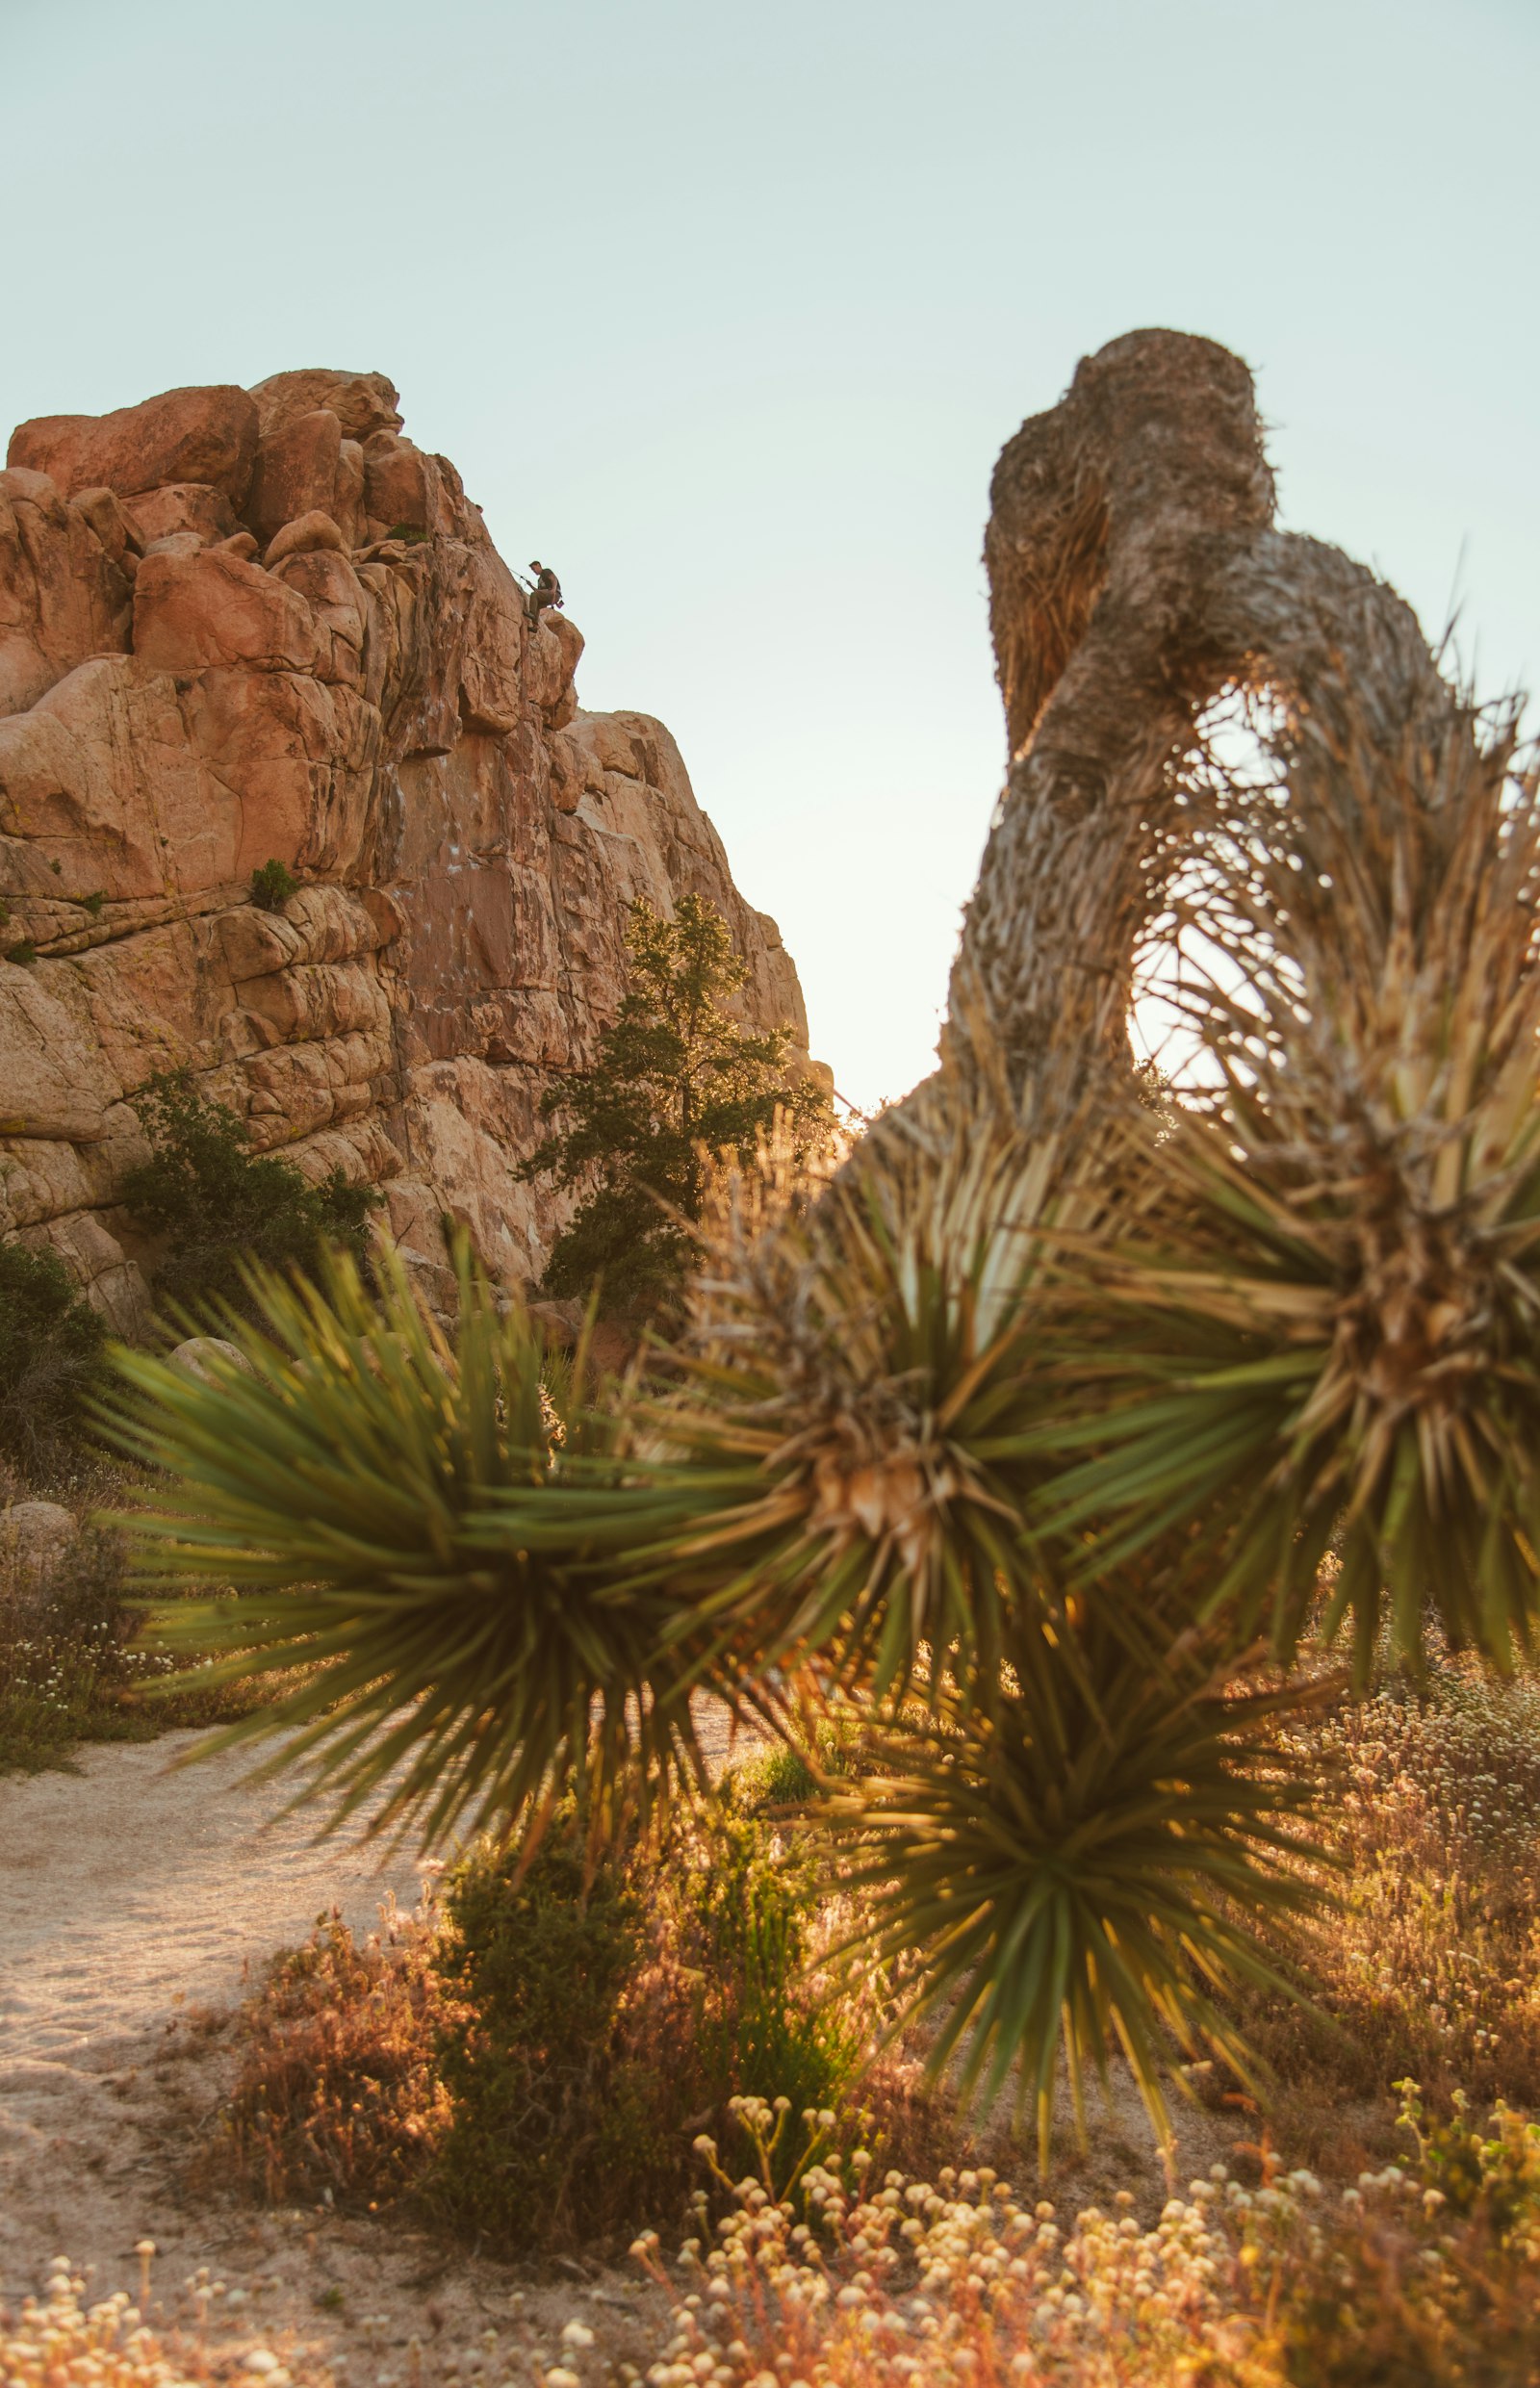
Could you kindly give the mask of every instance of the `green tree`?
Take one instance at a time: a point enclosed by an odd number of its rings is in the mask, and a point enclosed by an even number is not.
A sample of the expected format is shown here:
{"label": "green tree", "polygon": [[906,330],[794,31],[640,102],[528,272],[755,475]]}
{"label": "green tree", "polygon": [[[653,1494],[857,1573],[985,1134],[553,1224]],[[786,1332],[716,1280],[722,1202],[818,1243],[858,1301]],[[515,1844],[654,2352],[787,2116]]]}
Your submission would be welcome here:
{"label": "green tree", "polygon": [[544,1280],[549,1295],[585,1297],[597,1281],[610,1309],[639,1315],[664,1304],[684,1274],[692,1244],[687,1223],[701,1217],[706,1168],[703,1153],[750,1151],[780,1112],[802,1149],[823,1140],[834,1127],[832,1106],[823,1089],[788,1066],[789,1031],[752,1032],[732,1016],[727,1005],[749,975],[720,912],[705,898],[686,893],[668,921],[641,899],[632,905],[627,935],[631,984],[614,1021],[603,1031],[595,1066],[547,1093],[542,1115],[565,1117],[525,1165],[526,1176],[553,1174],[560,1185],[589,1188],[552,1250]]}
{"label": "green tree", "polygon": [[228,1108],[203,1095],[186,1068],[156,1074],[132,1101],[151,1147],[151,1158],[128,1173],[121,1196],[136,1224],[165,1240],[154,1281],[160,1295],[183,1308],[222,1301],[245,1312],[250,1306],[241,1279],[241,1263],[252,1260],[276,1269],[311,1269],[327,1244],[339,1245],[363,1259],[369,1213],[381,1200],[372,1188],[350,1184],[340,1168],[313,1186],[291,1161],[251,1152],[249,1129]]}
{"label": "green tree", "polygon": [[80,1431],[83,1400],[98,1383],[104,1336],[103,1321],[69,1275],[56,1252],[0,1241],[0,1452],[32,1467],[45,1457],[51,1446]]}

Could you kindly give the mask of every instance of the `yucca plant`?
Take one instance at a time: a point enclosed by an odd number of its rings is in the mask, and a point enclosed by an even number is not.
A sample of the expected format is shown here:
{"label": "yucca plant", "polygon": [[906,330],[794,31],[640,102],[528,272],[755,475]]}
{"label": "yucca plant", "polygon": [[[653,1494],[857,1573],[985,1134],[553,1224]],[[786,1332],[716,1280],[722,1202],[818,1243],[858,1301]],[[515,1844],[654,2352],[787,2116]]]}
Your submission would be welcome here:
{"label": "yucca plant", "polygon": [[924,1119],[890,1133],[880,1155],[849,1167],[810,1203],[791,1198],[783,1157],[768,1151],[758,1170],[726,1172],[707,1207],[679,1395],[649,1413],[665,1447],[721,1468],[752,1466],[765,1489],[758,1531],[735,1553],[708,1605],[722,1619],[757,1619],[768,1662],[815,1655],[834,1680],[879,1697],[961,1671],[982,1691],[996,1679],[1003,1619],[1015,1606],[1036,1610],[1053,1579],[1057,1556],[1023,1531],[1024,1505],[1044,1471],[1027,1452],[1040,1405],[1035,1340],[1047,1235],[1098,1232],[1109,1202],[1093,1137],[1029,1138],[1003,1113],[941,1095]]}
{"label": "yucca plant", "polygon": [[1044,1453],[1066,1465],[1040,1510],[1056,1530],[1096,1529],[1092,1573],[1177,1528],[1189,1530],[1189,1564],[1203,1614],[1236,1608],[1242,1636],[1267,1612],[1280,1656],[1294,1650],[1327,1569],[1326,1633],[1349,1620],[1362,1679],[1387,1614],[1399,1652],[1416,1660],[1428,1620],[1505,1665],[1530,1645],[1540,1605],[1540,964],[1535,948],[1540,802],[1533,758],[1518,756],[1511,714],[1488,726],[1467,713],[1391,753],[1350,713],[1346,736],[1307,720],[1270,729],[1259,781],[1213,768],[1194,785],[1182,884],[1163,927],[1187,951],[1175,992],[1196,1045],[1186,1097],[1155,1120],[1128,1106],[1123,1176],[1138,1194],[1116,1248],[1079,1254],[1083,1299],[1064,1315],[1060,1358],[1081,1417],[1043,1437]]}
{"label": "yucca plant", "polygon": [[629,1459],[619,1413],[584,1386],[585,1353],[565,1364],[550,1353],[518,1305],[502,1310],[461,1250],[458,1320],[451,1343],[424,1313],[392,1252],[377,1256],[378,1297],[367,1292],[349,1259],[335,1257],[320,1284],[248,1272],[266,1325],[221,1321],[246,1364],[212,1358],[206,1382],[138,1351],[119,1351],[117,1363],[138,1399],[118,1406],[111,1428],[119,1445],[167,1474],[133,1525],[142,1576],[229,1582],[237,1598],[162,1605],[150,1625],[163,1646],[226,1651],[225,1673],[248,1675],[304,1666],[300,1687],[222,1731],[209,1747],[283,1733],[281,1764],[306,1767],[306,1794],[330,1799],[338,1822],[368,1800],[376,1826],[415,1822],[429,1838],[463,1821],[507,1826],[577,1787],[602,1826],[624,1801],[701,1770],[687,1692],[699,1680],[733,1698],[718,1634],[696,1632],[671,1590],[624,1582],[635,1549],[721,1505],[725,1489],[704,1470],[690,1476]]}
{"label": "yucca plant", "polygon": [[868,1893],[869,1911],[860,1938],[880,1961],[919,1965],[909,2013],[935,2017],[934,2069],[959,2055],[959,2089],[989,2107],[1014,2072],[1015,2118],[1034,2108],[1041,2163],[1047,2160],[1061,2062],[1083,2133],[1085,2074],[1107,2076],[1109,2050],[1120,2045],[1164,2146],[1171,2135],[1166,2092],[1173,2046],[1193,2054],[1205,2042],[1247,2079],[1247,2055],[1222,1999],[1242,1980],[1288,1993],[1291,1987],[1262,1955],[1255,1931],[1318,1899],[1296,1862],[1319,1854],[1302,1830],[1318,1793],[1269,1729],[1298,1698],[1289,1688],[1245,1692],[1229,1684],[1234,1653],[1225,1636],[1177,1628],[1158,1584],[1133,1576],[1067,1605],[1055,1620],[1013,1616],[1005,1629],[1003,1680],[987,1702],[950,1684],[931,1713],[891,1715],[882,1733],[888,1768],[833,1803],[827,1834],[850,1885]]}
{"label": "yucca plant", "polygon": [[[1227,1641],[1218,1630],[1185,1656],[1188,1615],[1154,1566],[1089,1607],[1065,1590],[1073,1552],[1026,1528],[1024,1512],[1045,1478],[1038,1443],[1057,1391],[1043,1323],[1058,1236],[1095,1239],[1117,1208],[1099,1135],[1030,1140],[1003,1115],[948,1097],[810,1203],[779,1156],[722,1177],[705,1228],[691,1335],[671,1392],[590,1391],[548,1353],[518,1305],[499,1307],[464,1256],[453,1343],[424,1316],[389,1253],[374,1298],[343,1261],[317,1286],[254,1275],[268,1331],[229,1322],[251,1371],[216,1364],[212,1385],[139,1354],[119,1361],[138,1397],[118,1438],[172,1476],[138,1528],[146,1567],[242,1586],[232,1601],[161,1608],[158,1633],[202,1651],[223,1640],[232,1672],[310,1666],[303,1685],[218,1738],[289,1733],[275,1763],[307,1765],[306,1791],[436,1836],[463,1818],[508,1827],[578,1785],[598,1832],[701,1769],[689,1697],[706,1688],[782,1724],[812,1703],[857,1698],[876,1731],[898,1729],[902,1782],[859,1827],[867,1880],[897,1874],[874,1911],[884,1954],[910,1936],[938,1949],[923,1979],[931,2007],[971,1983],[960,2012],[992,2075],[1029,2046],[1040,2105],[1062,2045],[1074,2077],[1118,2034],[1163,2129],[1158,2052],[1165,2032],[1223,2031],[1197,1983],[1250,1964],[1245,1908],[1291,1895],[1256,1857],[1296,1795],[1279,1775],[1232,1757],[1248,1715],[1220,1698]],[[991,1887],[962,1854],[969,1831],[1016,1853]],[[943,1887],[952,1848],[973,1901],[961,1935]],[[976,1990],[994,1964],[1004,1987],[980,2020]],[[1001,1903],[1025,1897],[1033,1910],[1024,1939]],[[1033,1972],[1046,1931],[1053,1965]]]}

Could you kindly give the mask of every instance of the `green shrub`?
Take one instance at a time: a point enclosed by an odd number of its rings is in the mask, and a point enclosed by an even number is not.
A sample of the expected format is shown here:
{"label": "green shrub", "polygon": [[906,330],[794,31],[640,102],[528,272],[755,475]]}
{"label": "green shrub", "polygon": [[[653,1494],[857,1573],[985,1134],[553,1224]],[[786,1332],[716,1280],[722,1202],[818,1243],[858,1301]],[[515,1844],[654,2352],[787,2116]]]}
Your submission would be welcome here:
{"label": "green shrub", "polygon": [[535,2247],[588,2238],[637,2221],[655,2196],[677,2200],[684,2145],[673,2081],[629,2041],[623,2022],[647,1943],[647,1912],[621,1866],[607,1864],[588,1881],[580,1837],[569,1818],[553,1828],[521,1878],[518,1846],[475,1851],[449,1882],[446,1899],[448,1929],[436,1964],[450,1997],[463,2002],[468,2018],[445,2035],[438,2061],[453,2116],[425,2193],[432,2209],[455,2226],[482,2232],[490,2244]]}
{"label": "green shrub", "polygon": [[595,2242],[686,2210],[696,2135],[707,2120],[735,2131],[733,2098],[789,2099],[793,2117],[778,2146],[778,2162],[793,2168],[808,2144],[804,2111],[838,2109],[861,2057],[863,2036],[839,1987],[804,1979],[818,1908],[814,1868],[757,1821],[716,1803],[678,1821],[665,1841],[609,1858],[594,1871],[572,1810],[564,1811],[527,1863],[520,1844],[480,1844],[447,1882],[445,1934],[434,1961],[446,2004],[438,2067],[451,2114],[422,2192],[426,2206],[444,2221],[509,2250]]}
{"label": "green shrub", "polygon": [[350,1184],[340,1168],[313,1186],[293,1164],[277,1156],[252,1154],[248,1129],[230,1110],[201,1094],[188,1069],[158,1074],[131,1100],[152,1148],[152,1158],[128,1173],[121,1197],[137,1224],[165,1240],[154,1276],[158,1293],[184,1312],[220,1302],[249,1312],[239,1266],[247,1257],[276,1268],[310,1269],[326,1244],[339,1245],[364,1259],[369,1214],[381,1200],[372,1188]]}
{"label": "green shrub", "polygon": [[281,860],[270,857],[267,862],[252,871],[250,883],[252,899],[260,908],[279,912],[285,904],[298,889],[300,883]]}
{"label": "green shrub", "polygon": [[21,966],[30,966],[36,963],[38,957],[36,945],[30,938],[23,938],[13,943],[5,949],[5,958],[9,963]]}
{"label": "green shrub", "polygon": [[837,2108],[859,2067],[862,2044],[843,2000],[812,1994],[805,1984],[819,1899],[820,1877],[810,1856],[783,1844],[761,1822],[723,1809],[697,1843],[681,1897],[681,1937],[702,1987],[697,2026],[699,2048],[711,2103],[724,2108],[732,2096],[789,2101],[793,2118],[779,2156],[793,2169],[807,2148],[803,2114]]}
{"label": "green shrub", "polygon": [[424,544],[429,541],[430,533],[422,526],[403,523],[393,526],[385,534],[386,540],[409,544]]}
{"label": "green shrub", "polygon": [[62,1446],[75,1442],[84,1431],[86,1401],[102,1377],[103,1322],[54,1252],[8,1241],[0,1243],[0,1454],[34,1472]]}

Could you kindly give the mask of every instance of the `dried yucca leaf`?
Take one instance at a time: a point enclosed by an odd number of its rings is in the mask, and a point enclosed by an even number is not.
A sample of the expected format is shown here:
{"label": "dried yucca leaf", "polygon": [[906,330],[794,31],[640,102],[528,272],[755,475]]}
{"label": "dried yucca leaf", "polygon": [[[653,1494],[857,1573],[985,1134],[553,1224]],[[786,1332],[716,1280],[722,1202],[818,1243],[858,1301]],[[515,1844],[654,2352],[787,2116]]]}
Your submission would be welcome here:
{"label": "dried yucca leaf", "polygon": [[1046,1505],[1059,1528],[1097,1527],[1100,1557],[1116,1559],[1151,1533],[1185,1524],[1210,1611],[1238,1600],[1245,1628],[1270,1601],[1279,1649],[1294,1646],[1328,1546],[1338,1553],[1327,1630],[1350,1618],[1364,1667],[1388,1605],[1399,1649],[1417,1654],[1425,1618],[1507,1664],[1540,1613],[1540,983],[1535,910],[1540,885],[1540,796],[1532,762],[1517,758],[1511,717],[1489,726],[1456,713],[1440,732],[1389,748],[1356,730],[1333,740],[1308,719],[1270,732],[1266,773],[1247,783],[1215,767],[1191,791],[1190,858],[1163,927],[1184,959],[1167,988],[1195,1040],[1189,1089],[1156,1131],[1131,1118],[1127,1164],[1143,1221],[1113,1253],[1090,1255],[1065,1365],[1078,1375],[1083,1421],[1055,1447],[1072,1464]]}

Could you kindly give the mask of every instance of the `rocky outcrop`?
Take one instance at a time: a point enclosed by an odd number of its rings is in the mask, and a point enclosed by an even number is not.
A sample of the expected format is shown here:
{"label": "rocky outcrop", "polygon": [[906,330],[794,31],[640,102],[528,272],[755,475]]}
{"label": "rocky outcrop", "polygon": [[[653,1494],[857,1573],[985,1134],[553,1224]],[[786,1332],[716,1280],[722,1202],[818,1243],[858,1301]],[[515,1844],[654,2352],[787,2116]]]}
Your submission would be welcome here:
{"label": "rocky outcrop", "polygon": [[[463,1220],[504,1283],[536,1277],[560,1216],[550,1192],[514,1175],[539,1135],[539,1098],[561,1073],[585,1065],[623,990],[626,903],[640,894],[665,912],[689,889],[721,908],[751,968],[744,1014],[808,1041],[798,979],[773,922],[744,904],[668,731],[647,715],[582,713],[573,684],[583,638],[569,619],[547,611],[536,628],[451,464],[403,437],[395,390],[380,374],[281,373],[248,393],[226,387],[174,391],[103,418],[49,417],[19,426],[0,479],[0,1231],[56,1246],[120,1330],[143,1324],[146,1261],[116,1196],[142,1145],[127,1097],[156,1069],[184,1063],[248,1121],[254,1140],[318,1177],[337,1166],[385,1192],[391,1226],[414,1266],[443,1286],[445,1219]],[[279,912],[253,903],[250,872],[275,857],[303,883]]]}

